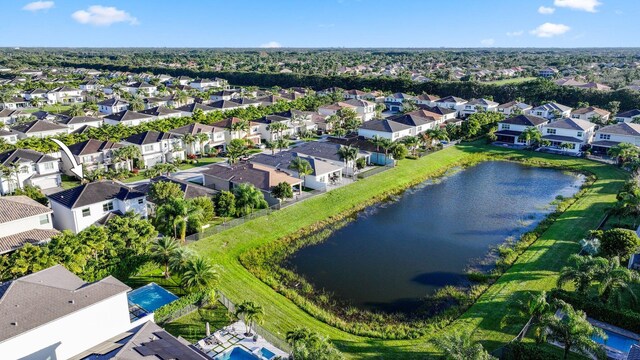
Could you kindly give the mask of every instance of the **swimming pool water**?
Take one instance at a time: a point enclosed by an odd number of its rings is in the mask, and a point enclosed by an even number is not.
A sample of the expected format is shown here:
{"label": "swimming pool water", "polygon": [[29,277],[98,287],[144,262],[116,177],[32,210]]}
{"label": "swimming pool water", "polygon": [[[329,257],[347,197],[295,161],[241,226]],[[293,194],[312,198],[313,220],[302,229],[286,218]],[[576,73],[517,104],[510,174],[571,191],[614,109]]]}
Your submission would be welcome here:
{"label": "swimming pool water", "polygon": [[178,299],[178,297],[155,283],[151,283],[142,287],[141,287],[128,293],[128,298],[129,302],[137,305],[149,312],[153,312],[157,309]]}
{"label": "swimming pool water", "polygon": [[601,338],[596,336],[592,339],[600,344],[604,344],[609,347],[626,353],[630,350],[631,346],[639,342],[636,340],[622,335],[605,329],[603,329],[608,338],[606,341]]}
{"label": "swimming pool water", "polygon": [[271,359],[275,357],[276,354],[274,353],[268,349],[263,347],[263,348],[260,349],[260,352],[263,357],[267,359]]}
{"label": "swimming pool water", "polygon": [[239,347],[235,347],[230,351],[222,354],[216,357],[215,360],[255,360],[259,358],[244,349]]}

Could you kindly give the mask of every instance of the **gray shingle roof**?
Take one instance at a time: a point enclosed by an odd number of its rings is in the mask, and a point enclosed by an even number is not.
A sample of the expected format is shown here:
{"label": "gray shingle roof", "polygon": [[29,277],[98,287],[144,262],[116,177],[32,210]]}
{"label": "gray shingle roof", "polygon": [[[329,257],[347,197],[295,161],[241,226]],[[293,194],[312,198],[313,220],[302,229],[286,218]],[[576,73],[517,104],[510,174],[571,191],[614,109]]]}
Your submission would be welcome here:
{"label": "gray shingle roof", "polygon": [[125,110],[120,112],[119,112],[106,116],[105,119],[109,119],[111,120],[120,122],[125,121],[137,120],[146,119],[150,119],[154,116],[130,110]]}
{"label": "gray shingle roof", "polygon": [[640,116],[640,109],[632,109],[634,110],[630,110],[623,112],[621,112],[616,115],[616,117],[631,118],[635,117]]}
{"label": "gray shingle roof", "polygon": [[176,110],[168,108],[164,106],[158,106],[149,109],[143,110],[138,113],[155,116],[174,115],[178,116],[177,115],[181,114],[181,111]]}
{"label": "gray shingle roof", "polygon": [[89,154],[93,154],[101,152],[107,150],[116,149],[122,147],[122,144],[115,143],[108,141],[103,141],[92,139],[83,142],[77,143],[68,147],[72,154],[79,156]]}
{"label": "gray shingle roof", "polygon": [[153,131],[145,131],[145,132],[137,134],[132,135],[124,139],[123,141],[134,144],[141,145],[157,143],[163,140],[167,140],[178,136],[169,133]]}
{"label": "gray shingle roof", "polygon": [[217,109],[206,105],[205,105],[198,103],[190,103],[192,104],[187,104],[177,108],[177,110],[185,112],[193,113],[195,109],[199,109],[205,112],[216,110]]}
{"label": "gray shingle roof", "polygon": [[375,119],[366,122],[360,126],[360,129],[370,130],[374,131],[391,133],[409,129],[413,126],[408,125],[388,119]]}
{"label": "gray shingle roof", "polygon": [[550,111],[557,111],[564,112],[570,110],[571,110],[571,108],[567,106],[561,104],[555,103],[552,102],[535,107],[533,110]]}
{"label": "gray shingle roof", "polygon": [[57,265],[3,284],[4,291],[0,290],[0,341],[6,340],[67,315],[83,309],[96,303],[119,294],[127,292],[130,288],[110,275],[99,281],[92,283],[87,283],[60,265]]}
{"label": "gray shingle roof", "polygon": [[28,162],[41,163],[46,162],[59,161],[51,156],[32,150],[28,149],[16,149],[8,152],[0,153],[0,164],[6,166],[10,166],[17,163],[23,163]]}
{"label": "gray shingle roof", "polygon": [[97,203],[113,199],[118,199],[123,201],[138,198],[145,197],[144,193],[137,191],[126,186],[112,181],[100,181],[81,185],[71,189],[64,190],[47,196],[50,200],[55,201],[68,208],[72,209]]}
{"label": "gray shingle roof", "polygon": [[514,117],[508,118],[499,122],[502,123],[511,124],[515,125],[532,126],[536,126],[547,123],[549,121],[543,118],[531,115],[519,115]]}
{"label": "gray shingle roof", "polygon": [[618,123],[601,128],[596,132],[601,133],[610,134],[632,136],[640,136],[640,124],[628,123]]}
{"label": "gray shingle roof", "polygon": [[564,118],[550,123],[544,126],[547,128],[553,128],[573,130],[578,130],[587,131],[587,130],[595,127],[595,124],[585,120],[568,118]]}
{"label": "gray shingle roof", "polygon": [[68,129],[66,126],[60,125],[49,121],[43,120],[33,120],[35,121],[28,122],[14,126],[12,130],[23,133],[27,134],[28,133],[42,132],[49,131],[60,131]]}

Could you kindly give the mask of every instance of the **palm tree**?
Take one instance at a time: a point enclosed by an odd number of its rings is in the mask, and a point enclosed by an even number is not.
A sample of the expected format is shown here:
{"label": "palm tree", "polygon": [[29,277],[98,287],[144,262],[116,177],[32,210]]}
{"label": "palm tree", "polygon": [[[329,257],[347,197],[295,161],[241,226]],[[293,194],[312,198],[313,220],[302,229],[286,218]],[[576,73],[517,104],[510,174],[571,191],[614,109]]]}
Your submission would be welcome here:
{"label": "palm tree", "polygon": [[188,133],[181,136],[181,139],[187,149],[187,154],[195,154],[195,151],[193,146],[197,140],[195,136],[189,133]]}
{"label": "palm tree", "polygon": [[404,138],[403,137],[402,141],[409,149],[414,156],[415,156],[417,147],[419,146],[420,141],[418,137],[414,136],[408,136]]}
{"label": "palm tree", "polygon": [[286,140],[288,139],[281,138],[283,139],[278,139],[276,142],[277,147],[281,152],[283,149],[287,149],[290,145],[290,141]]}
{"label": "palm tree", "polygon": [[180,248],[178,242],[174,238],[168,237],[159,237],[153,244],[151,248],[151,257],[157,262],[164,266],[164,275],[167,280],[170,276],[170,268],[169,266],[172,256],[174,256],[176,251]]}
{"label": "palm tree", "polygon": [[306,176],[313,173],[313,169],[311,166],[309,161],[303,158],[299,157],[295,157],[291,162],[288,168],[294,170],[298,173],[299,178],[303,179],[303,186],[307,186],[305,184],[306,180]]}
{"label": "palm tree", "polygon": [[262,307],[250,301],[245,301],[237,306],[236,311],[236,317],[242,317],[245,323],[246,327],[246,331],[245,335],[249,337],[252,333],[251,331],[254,324],[259,324],[263,322],[264,318],[264,311]]}
{"label": "palm tree", "polygon": [[44,101],[42,98],[38,97],[33,97],[30,101],[30,105],[37,108],[41,108],[44,102]]}
{"label": "palm tree", "polygon": [[140,148],[134,145],[128,145],[117,149],[113,153],[114,159],[118,162],[123,161],[127,162],[128,171],[133,169],[133,159],[138,159],[141,157],[141,153]]}
{"label": "palm tree", "polygon": [[379,152],[383,141],[386,138],[383,138],[377,135],[374,135],[372,138],[368,139],[369,142],[376,147],[376,152]]}
{"label": "palm tree", "polygon": [[640,188],[634,181],[627,183],[621,192],[617,196],[617,202],[613,212],[621,216],[626,217],[632,217],[634,222],[633,226],[635,229],[637,220],[640,216]]}
{"label": "palm tree", "polygon": [[21,183],[19,177],[20,169],[18,164],[14,164],[9,166],[0,165],[0,173],[2,177],[6,179],[9,184],[14,183],[17,189],[21,189]]}
{"label": "palm tree", "polygon": [[548,330],[547,337],[562,344],[564,348],[564,354],[563,358],[567,359],[569,354],[572,350],[586,356],[590,356],[593,352],[598,353],[603,349],[593,339],[595,336],[606,339],[606,335],[603,330],[594,326],[588,321],[584,312],[579,310],[574,310],[572,306],[562,302],[561,307],[563,315],[561,318],[554,315],[549,315],[545,317],[544,322]]}
{"label": "palm tree", "polygon": [[615,305],[620,305],[623,294],[627,293],[634,304],[637,302],[637,297],[631,286],[632,283],[637,283],[639,278],[637,273],[626,268],[620,266],[620,262],[618,257],[615,257],[609,260],[607,266],[602,267],[596,276],[598,283],[597,289],[599,298],[603,303],[607,304],[613,299]]}
{"label": "palm tree", "polygon": [[226,148],[227,155],[230,165],[234,163],[240,158],[246,155],[248,151],[245,141],[241,139],[234,139],[229,142]]}
{"label": "palm tree", "polygon": [[211,287],[219,280],[219,274],[216,268],[209,262],[201,257],[197,256],[192,258],[187,262],[181,277],[181,283],[183,287],[191,291],[201,291]]}
{"label": "palm tree", "polygon": [[287,332],[285,340],[291,346],[292,350],[292,358],[295,360],[295,355],[299,352],[305,347],[307,343],[313,343],[319,340],[317,333],[312,332],[305,328],[297,328],[293,330],[288,332]]}
{"label": "palm tree", "polygon": [[250,126],[248,121],[244,120],[241,120],[231,124],[231,131],[236,133],[237,137],[237,138],[241,138],[241,133],[244,132],[246,137],[247,134],[248,136],[249,128]]}
{"label": "palm tree", "polygon": [[[171,271],[178,274],[182,274],[185,270],[189,261],[195,257],[196,255],[195,251],[190,248],[180,246],[170,255],[168,264]],[[178,244],[178,242],[174,240],[175,243]]]}
{"label": "palm tree", "polygon": [[537,345],[544,342],[545,328],[543,321],[544,317],[552,312],[552,307],[547,301],[547,293],[543,291],[541,292],[528,292],[525,297],[513,297],[509,304],[513,311],[508,314],[504,319],[509,320],[512,318],[517,321],[523,317],[529,318],[521,334],[525,335],[529,329],[533,328]]}
{"label": "palm tree", "polygon": [[174,233],[174,237],[178,238],[178,226],[180,230],[180,241],[185,242],[187,225],[189,219],[194,219],[201,215],[202,209],[193,205],[193,203],[181,198],[170,199],[170,200],[158,208],[156,216],[156,221],[161,221],[165,224],[171,224]]}
{"label": "palm tree", "polygon": [[186,92],[179,90],[175,92],[174,98],[175,100],[173,101],[177,102],[177,106],[180,106],[185,104],[188,98],[188,96]]}
{"label": "palm tree", "polygon": [[535,127],[528,127],[523,131],[519,137],[521,139],[525,140],[527,144],[536,144],[540,142],[542,137],[542,135],[539,129]]}
{"label": "palm tree", "polygon": [[75,104],[71,106],[67,113],[68,113],[69,116],[73,117],[80,116],[84,116],[85,114],[83,107],[79,104]]}
{"label": "palm tree", "polygon": [[199,143],[200,147],[200,157],[204,156],[205,152],[206,145],[209,143],[210,139],[209,135],[206,133],[199,133],[195,134],[195,140]]}
{"label": "palm tree", "polygon": [[289,128],[284,122],[272,122],[267,126],[267,130],[272,134],[272,138],[274,133],[275,133],[279,134],[275,140],[280,140],[283,138],[282,133]]}
{"label": "palm tree", "polygon": [[575,254],[568,258],[572,265],[562,268],[556,285],[561,288],[568,283],[573,283],[576,288],[576,291],[581,294],[586,294],[593,280],[595,279],[598,272],[607,265],[606,259],[600,258],[593,258],[589,256],[582,256]]}
{"label": "palm tree", "polygon": [[131,110],[136,111],[140,111],[144,109],[144,103],[143,99],[139,96],[134,96],[129,102],[130,108]]}
{"label": "palm tree", "polygon": [[473,340],[470,333],[448,333],[432,340],[433,345],[439,350],[444,353],[444,358],[448,360],[488,360],[492,358],[481,345]]}
{"label": "palm tree", "polygon": [[256,188],[252,184],[246,183],[242,183],[235,187],[233,190],[236,200],[236,209],[239,215],[246,215],[251,213],[255,209],[265,208],[269,206],[266,201],[262,192]]}
{"label": "palm tree", "polygon": [[276,148],[277,150],[278,145],[277,141],[266,141],[265,143],[265,147],[270,150],[271,150],[273,156],[275,153]]}
{"label": "palm tree", "polygon": [[630,143],[620,143],[608,149],[608,154],[609,156],[617,159],[620,166],[625,166],[630,160],[640,157],[640,150],[634,145]]}
{"label": "palm tree", "polygon": [[349,167],[349,163],[353,163],[353,175],[355,175],[355,160],[357,159],[358,155],[358,149],[354,147],[350,146],[341,146],[338,150],[337,154],[345,163],[345,167]]}

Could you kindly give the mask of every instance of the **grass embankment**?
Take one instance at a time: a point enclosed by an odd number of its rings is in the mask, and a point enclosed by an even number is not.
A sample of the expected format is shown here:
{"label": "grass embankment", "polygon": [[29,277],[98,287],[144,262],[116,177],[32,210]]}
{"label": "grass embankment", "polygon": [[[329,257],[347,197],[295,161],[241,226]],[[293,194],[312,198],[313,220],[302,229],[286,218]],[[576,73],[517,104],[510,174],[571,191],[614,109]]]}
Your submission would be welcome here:
{"label": "grass embankment", "polygon": [[473,158],[500,158],[516,160],[534,164],[541,163],[593,173],[598,179],[534,244],[521,255],[516,263],[466,312],[444,331],[472,330],[488,349],[494,349],[511,340],[523,324],[501,327],[501,319],[507,311],[506,300],[514,293],[530,290],[549,290],[553,288],[559,271],[569,256],[579,249],[578,241],[590,230],[596,227],[624,182],[627,174],[613,167],[587,160],[478,145],[461,145],[441,151],[417,160],[403,160],[396,168],[238,226],[192,245],[194,249],[223,267],[220,288],[232,301],[251,300],[263,306],[266,314],[264,327],[283,338],[286,332],[300,325],[327,336],[345,353],[354,358],[421,358],[435,354],[426,337],[414,340],[379,340],[355,336],[336,329],[314,318],[256,278],[239,263],[238,256],[248,250],[318,224],[330,217],[344,213],[369,202],[371,198],[393,192],[442,173],[445,169]]}

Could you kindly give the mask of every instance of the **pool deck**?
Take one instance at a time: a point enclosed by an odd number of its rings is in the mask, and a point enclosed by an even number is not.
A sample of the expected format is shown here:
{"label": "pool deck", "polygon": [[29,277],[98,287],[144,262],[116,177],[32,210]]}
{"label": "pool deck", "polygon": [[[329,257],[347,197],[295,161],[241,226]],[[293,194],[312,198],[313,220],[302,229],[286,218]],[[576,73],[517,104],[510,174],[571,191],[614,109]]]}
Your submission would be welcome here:
{"label": "pool deck", "polygon": [[242,320],[237,322],[215,332],[212,335],[197,342],[196,346],[205,353],[212,359],[221,354],[235,347],[241,347],[261,359],[269,360],[260,355],[260,349],[265,348],[275,354],[274,358],[280,357],[283,358],[288,358],[289,354],[279,349],[260,336],[254,341],[253,336],[247,338],[244,334],[246,326]]}
{"label": "pool deck", "polygon": [[[616,326],[590,318],[586,318],[590,323],[596,327],[609,331],[640,342],[640,335],[635,333]],[[619,350],[605,345],[604,347],[607,355],[607,358],[617,360],[623,360],[627,359],[628,353]]]}

